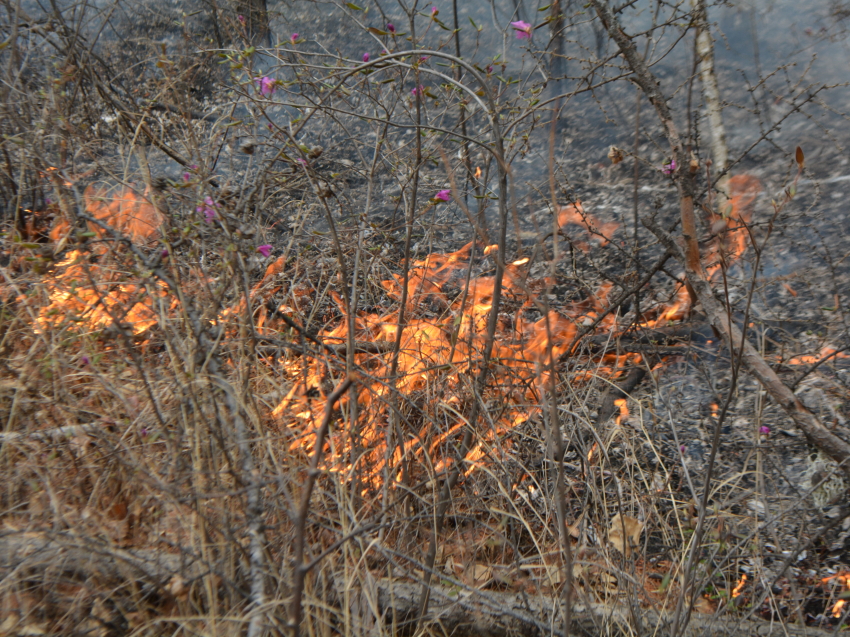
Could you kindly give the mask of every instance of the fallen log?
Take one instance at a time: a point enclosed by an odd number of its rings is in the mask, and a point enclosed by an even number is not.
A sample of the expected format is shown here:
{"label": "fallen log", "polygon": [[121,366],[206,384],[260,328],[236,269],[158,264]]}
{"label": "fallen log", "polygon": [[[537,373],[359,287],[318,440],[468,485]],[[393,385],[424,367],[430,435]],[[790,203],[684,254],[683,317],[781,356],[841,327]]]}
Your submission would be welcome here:
{"label": "fallen log", "polygon": [[[543,596],[512,592],[484,591],[439,585],[431,587],[431,596],[423,621],[438,625],[441,633],[455,637],[493,637],[561,635],[559,615],[561,602],[557,596]],[[572,610],[571,634],[593,636],[606,635],[672,637],[670,616],[651,610],[639,610],[641,627],[634,627],[631,612],[627,604],[573,603]],[[360,604],[361,608],[377,608],[381,615],[380,620],[388,626],[395,626],[403,632],[405,622],[416,617],[420,598],[420,585],[414,581],[370,580],[356,590],[338,581],[337,588],[341,598],[344,590],[365,597],[370,604]],[[698,637],[730,635],[748,635],[764,637],[826,637],[835,633],[805,626],[739,619],[714,615],[700,615],[692,618],[690,624],[679,633],[679,637]],[[361,617],[365,626],[370,625],[369,617]],[[380,634],[373,628],[370,632]]]}
{"label": "fallen log", "polygon": [[[0,578],[7,586],[14,579],[27,579],[30,585],[50,587],[57,576],[77,578],[92,585],[99,581],[108,595],[117,595],[123,584],[154,588],[167,595],[176,577],[186,584],[215,571],[214,565],[206,564],[191,552],[171,553],[149,549],[120,548],[100,539],[80,536],[73,533],[5,532],[0,535]],[[423,621],[439,626],[444,633],[453,637],[534,637],[560,634],[560,602],[557,596],[531,595],[520,592],[483,591],[461,586],[441,585],[433,585]],[[387,634],[377,625],[395,626],[401,634],[408,622],[416,619],[420,601],[420,582],[384,579],[376,580],[367,576],[365,582],[337,579],[335,587],[338,600],[358,598],[359,616],[351,620],[364,629],[363,634]],[[667,615],[651,609],[640,610],[641,629],[634,628],[629,605],[574,602],[572,610],[571,635],[607,635],[671,637],[670,622]],[[828,637],[833,632],[809,627],[709,615],[694,616],[679,637],[696,637],[746,634],[762,637]]]}

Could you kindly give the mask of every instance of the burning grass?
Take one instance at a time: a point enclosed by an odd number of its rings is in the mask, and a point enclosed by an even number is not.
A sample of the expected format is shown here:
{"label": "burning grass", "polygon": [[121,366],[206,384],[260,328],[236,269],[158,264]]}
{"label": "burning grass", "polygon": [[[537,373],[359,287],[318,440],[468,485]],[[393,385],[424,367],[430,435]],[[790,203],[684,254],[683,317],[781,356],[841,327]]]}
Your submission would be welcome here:
{"label": "burning grass", "polygon": [[[403,273],[384,264],[389,276],[364,282],[371,307],[353,309],[332,260],[280,257],[264,267],[245,265],[258,254],[242,225],[236,231],[227,202],[210,200],[216,215],[184,225],[184,239],[170,241],[169,219],[147,193],[88,188],[84,199],[90,222],[78,232],[54,206],[52,227],[29,220],[30,242],[14,246],[5,280],[3,342],[8,361],[0,397],[8,415],[2,441],[5,456],[4,533],[45,552],[76,537],[146,565],[160,552],[159,571],[125,578],[107,568],[93,584],[78,561],[69,560],[67,583],[47,596],[26,573],[9,580],[2,592],[5,611],[28,630],[66,631],[87,625],[85,617],[151,632],[164,615],[168,625],[199,631],[240,616],[257,557],[242,537],[244,528],[265,538],[268,563],[289,564],[298,520],[292,510],[306,478],[317,478],[307,531],[307,556],[319,565],[307,581],[307,621],[335,625],[327,610],[341,604],[332,580],[348,568],[359,578],[391,568],[395,577],[421,578],[439,487],[454,471],[459,480],[433,568],[451,586],[510,593],[556,595],[567,582],[553,500],[557,470],[549,428],[557,427],[565,440],[566,531],[574,558],[569,574],[585,602],[612,604],[628,599],[653,612],[670,612],[679,596],[682,555],[697,522],[687,444],[658,435],[665,423],[652,394],[635,386],[646,372],[655,384],[700,354],[686,342],[654,343],[693,314],[689,290],[678,282],[661,301],[643,300],[640,316],[623,310],[627,290],[601,278],[561,299],[552,292],[564,283],[563,273],[523,257],[506,265],[490,359],[484,362],[494,291],[495,247],[471,242],[455,252],[429,254]],[[715,569],[692,600],[697,613],[754,608],[765,617],[784,618],[793,593],[755,585],[753,533],[735,505],[718,506],[707,522],[714,527],[705,545]],[[731,209],[710,219],[713,236],[705,250],[706,273],[715,280],[746,253],[758,181],[735,176]],[[581,228],[573,247],[591,253],[615,242],[618,224],[595,219],[578,204],[558,209],[562,233]],[[832,347],[786,359],[788,365],[813,365],[846,355]],[[842,619],[844,602],[830,591],[818,613]],[[734,476],[716,490],[715,502],[730,502],[742,488]],[[336,403],[328,398],[346,376],[354,387]],[[200,247],[215,253],[202,270],[195,263]],[[715,398],[705,406],[709,424],[720,416]],[[205,234],[214,227],[229,235],[217,243]],[[286,578],[268,574],[263,576],[279,583],[284,598]],[[848,583],[838,574],[820,581]],[[116,232],[134,243],[113,241]]]}

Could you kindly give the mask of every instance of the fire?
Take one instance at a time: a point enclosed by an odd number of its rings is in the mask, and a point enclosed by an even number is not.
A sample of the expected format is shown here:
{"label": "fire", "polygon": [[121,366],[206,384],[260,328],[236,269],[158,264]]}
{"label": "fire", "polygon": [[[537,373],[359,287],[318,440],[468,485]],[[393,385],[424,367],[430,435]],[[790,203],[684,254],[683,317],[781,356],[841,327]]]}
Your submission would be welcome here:
{"label": "fire", "polygon": [[482,175],[482,171],[480,166],[476,167],[474,174],[475,179],[480,179]]}
{"label": "fire", "polygon": [[[834,575],[821,579],[822,584],[826,584],[832,580],[837,580],[844,588],[846,592],[850,591],[850,572],[841,572]],[[835,602],[831,610],[831,613],[834,618],[840,618],[843,614],[846,603],[846,599],[840,599]]]}
{"label": "fire", "polygon": [[[108,327],[117,322],[127,325],[133,334],[141,334],[157,323],[158,317],[153,305],[149,290],[136,284],[120,283],[118,273],[107,268],[87,263],[88,256],[78,250],[72,250],[56,267],[54,279],[47,284],[50,303],[40,309],[37,319],[38,329],[56,328],[66,324],[84,325],[89,329]],[[153,293],[159,296],[165,296],[161,286]]]}
{"label": "fire", "polygon": [[[613,232],[619,227],[619,223],[613,222],[601,223],[592,215],[585,212],[581,202],[576,200],[576,203],[567,206],[563,206],[558,209],[557,218],[559,227],[563,229],[570,224],[578,225],[586,229],[591,234],[590,239],[596,241],[602,246],[607,245]],[[586,252],[591,248],[586,244],[578,244]]]}
{"label": "fire", "polygon": [[[118,322],[128,327],[133,334],[141,334],[157,323],[158,317],[153,298],[165,296],[163,284],[152,288],[127,282],[125,274],[110,264],[110,257],[104,244],[99,244],[94,250],[100,257],[97,263],[90,263],[91,255],[80,250],[71,250],[54,266],[52,275],[46,282],[49,303],[39,309],[37,323],[40,330],[68,325],[75,325],[91,329],[103,328]],[[163,218],[162,213],[144,197],[129,189],[120,190],[112,196],[107,196],[107,191],[89,185],[84,194],[86,213],[139,242],[149,242],[158,237]],[[61,248],[70,237],[72,227],[68,220],[59,217],[50,232],[50,237]],[[89,224],[90,232],[103,237],[104,229],[94,224]]]}
{"label": "fire", "polygon": [[[338,434],[330,443],[334,451],[325,469],[346,473],[362,468],[366,483],[379,484],[382,479],[402,480],[402,467],[417,459],[416,466],[430,466],[432,472],[442,471],[456,461],[454,452],[467,427],[473,400],[500,406],[476,425],[479,432],[464,461],[464,475],[491,458],[504,460],[512,449],[508,432],[539,414],[552,382],[550,366],[559,362],[582,327],[592,324],[606,306],[614,284],[606,283],[586,298],[557,312],[542,312],[537,295],[549,288],[549,279],[529,279],[527,258],[507,265],[503,283],[503,304],[497,326],[486,395],[476,396],[470,391],[480,370],[488,317],[492,305],[494,278],[487,275],[466,279],[474,253],[485,259],[495,255],[495,246],[479,247],[471,243],[454,253],[431,255],[413,264],[406,277],[407,297],[403,325],[399,326],[399,308],[381,313],[359,313],[353,319],[354,335],[341,298],[335,296],[341,319],[318,334],[329,345],[344,346],[352,336],[355,343],[370,342],[379,346],[354,355],[356,364],[373,377],[356,395],[358,422],[351,425],[357,436]],[[310,451],[323,406],[323,388],[328,386],[326,363],[305,355],[282,363],[293,382],[286,396],[271,412],[291,434],[291,449]],[[720,256],[728,264],[738,258],[746,247],[746,228],[751,206],[760,188],[758,181],[747,177],[733,182],[732,209],[725,218],[726,229],[708,255],[707,265],[716,270]],[[641,363],[640,353],[595,356],[592,369],[569,369],[569,383],[580,384],[601,377],[614,380],[635,364]],[[604,245],[619,225],[599,222],[578,203],[557,208],[558,226],[578,225],[589,234],[589,240]],[[679,287],[672,302],[646,309],[644,325],[655,326],[687,317],[692,302],[685,286]],[[405,277],[395,275],[381,284],[389,297],[400,302]],[[616,315],[608,314],[595,329],[615,334],[619,326]],[[399,414],[396,390],[416,406],[417,413]],[[617,423],[622,425],[629,413],[626,399],[617,400]],[[350,407],[344,400],[341,405],[345,412]]]}
{"label": "fire", "polygon": [[740,579],[734,588],[731,595],[733,599],[739,597],[741,594],[747,581],[747,575],[743,573]]}
{"label": "fire", "polygon": [[[749,237],[747,226],[750,222],[755,201],[762,188],[758,178],[748,175],[735,175],[729,179],[730,195],[729,207],[718,214],[711,212],[708,221],[715,237],[702,256],[708,277],[714,280],[724,265],[730,266],[743,256],[747,248]],[[657,318],[647,320],[645,324],[649,327],[660,327],[668,322],[686,318],[691,310],[691,298],[686,286],[680,284],[675,293],[675,300],[667,307],[657,314]]]}
{"label": "fire", "polygon": [[622,424],[623,420],[629,416],[629,411],[626,399],[616,399],[613,404],[618,407],[619,413],[616,419],[616,423],[619,427]]}
{"label": "fire", "polygon": [[[134,241],[140,243],[149,243],[159,237],[159,230],[164,220],[162,213],[150,202],[147,191],[141,196],[128,187],[111,194],[107,189],[98,189],[91,185],[84,191],[84,200],[88,214],[128,236]],[[69,235],[72,225],[66,218],[56,222],[50,233],[50,238],[58,244]],[[102,237],[104,230],[95,224],[89,224],[89,230]]]}
{"label": "fire", "polygon": [[[339,435],[329,470],[348,472],[359,466],[376,485],[384,470],[396,480],[402,479],[401,467],[412,458],[439,473],[455,462],[452,450],[469,425],[467,418],[472,404],[471,382],[479,372],[493,294],[493,276],[472,277],[464,293],[472,253],[488,252],[470,244],[455,253],[431,255],[414,263],[408,274],[406,318],[399,337],[399,309],[383,313],[359,313],[354,319],[354,342],[381,343],[376,352],[355,354],[356,363],[376,380],[357,394],[360,455],[352,462],[341,461],[352,456],[347,436]],[[512,450],[508,432],[540,413],[540,407],[551,384],[549,368],[565,355],[580,326],[590,324],[604,308],[613,285],[606,284],[581,302],[560,312],[540,312],[536,294],[547,290],[547,280],[528,280],[528,258],[508,264],[503,281],[503,307],[491,356],[488,394],[476,398],[486,402],[498,395],[499,411],[486,416],[487,424],[465,456],[464,474],[489,458],[503,458]],[[310,399],[310,391],[322,393],[325,366],[318,360],[304,357],[284,363],[294,382],[288,394],[272,412],[293,430],[292,449],[310,450],[323,402]],[[601,355],[592,373],[576,369],[571,376],[573,383],[584,382],[598,376],[617,378],[628,364],[641,361],[639,354]],[[396,432],[392,450],[386,447],[387,430],[399,421],[393,410],[394,387],[411,401],[415,400],[419,413],[409,416],[405,431]],[[320,335],[324,343],[344,345],[349,337],[349,320],[345,318]],[[381,284],[391,298],[400,299],[404,279],[397,275]],[[616,317],[610,316],[600,322],[601,329],[616,329]],[[393,349],[399,343],[396,377],[392,381]],[[629,413],[622,400],[620,419]],[[346,312],[341,297],[337,302],[341,314]]]}
{"label": "fire", "polygon": [[787,364],[794,365],[810,365],[818,362],[823,359],[828,357],[841,358],[848,358],[850,355],[843,352],[840,352],[831,347],[824,346],[817,355],[803,355],[794,357],[787,361]]}
{"label": "fire", "polygon": [[719,409],[719,405],[716,403],[712,403],[710,407],[711,407],[711,412],[712,418],[716,419],[718,417]]}

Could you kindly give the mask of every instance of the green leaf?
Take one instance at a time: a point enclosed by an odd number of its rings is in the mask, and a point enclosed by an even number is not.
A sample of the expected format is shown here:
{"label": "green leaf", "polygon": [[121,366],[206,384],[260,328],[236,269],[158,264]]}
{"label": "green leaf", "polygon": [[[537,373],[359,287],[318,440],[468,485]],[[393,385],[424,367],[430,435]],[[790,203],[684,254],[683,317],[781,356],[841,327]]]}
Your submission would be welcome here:
{"label": "green leaf", "polygon": [[538,9],[539,12],[541,12],[545,11],[551,7],[551,4],[547,5],[546,5]]}
{"label": "green leaf", "polygon": [[368,27],[366,30],[375,35],[383,36],[388,34],[388,32],[374,27]]}
{"label": "green leaf", "polygon": [[363,9],[357,5],[351,2],[346,2],[346,6],[353,10],[358,11],[362,11]]}

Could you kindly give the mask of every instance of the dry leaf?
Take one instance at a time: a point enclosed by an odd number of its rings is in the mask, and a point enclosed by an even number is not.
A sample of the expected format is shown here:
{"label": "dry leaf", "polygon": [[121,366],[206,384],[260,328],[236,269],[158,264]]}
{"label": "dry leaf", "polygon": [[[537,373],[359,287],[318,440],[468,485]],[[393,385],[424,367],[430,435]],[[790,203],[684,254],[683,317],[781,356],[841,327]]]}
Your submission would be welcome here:
{"label": "dry leaf", "polygon": [[492,569],[490,566],[482,564],[474,564],[469,570],[467,574],[467,579],[470,585],[477,587],[484,586],[492,580]]}
{"label": "dry leaf", "polygon": [[185,601],[188,597],[189,591],[184,579],[178,575],[174,575],[170,580],[167,588],[171,594],[175,596],[178,600]]}
{"label": "dry leaf", "polygon": [[565,579],[565,573],[563,568],[558,566],[547,566],[547,573],[549,581],[552,585],[557,585],[562,583]]}
{"label": "dry leaf", "polygon": [[714,605],[710,601],[704,597],[700,596],[694,600],[694,609],[697,613],[704,614],[713,614],[715,611]]}
{"label": "dry leaf", "polygon": [[615,146],[611,145],[609,150],[608,157],[614,166],[615,165],[623,161],[624,157],[623,151]]}
{"label": "dry leaf", "polygon": [[566,526],[571,537],[578,539],[580,535],[580,526],[583,520],[584,512],[582,512],[574,523],[574,524]]}
{"label": "dry leaf", "polygon": [[1,624],[0,622],[0,637],[5,637],[14,634],[14,630],[18,623],[18,619],[17,614],[11,612]]}
{"label": "dry leaf", "polygon": [[[610,543],[619,551],[629,558],[632,548],[638,545],[643,528],[643,524],[638,520],[629,516],[622,516],[619,513],[612,518],[608,532],[608,538]],[[624,542],[623,531],[628,542]]]}

